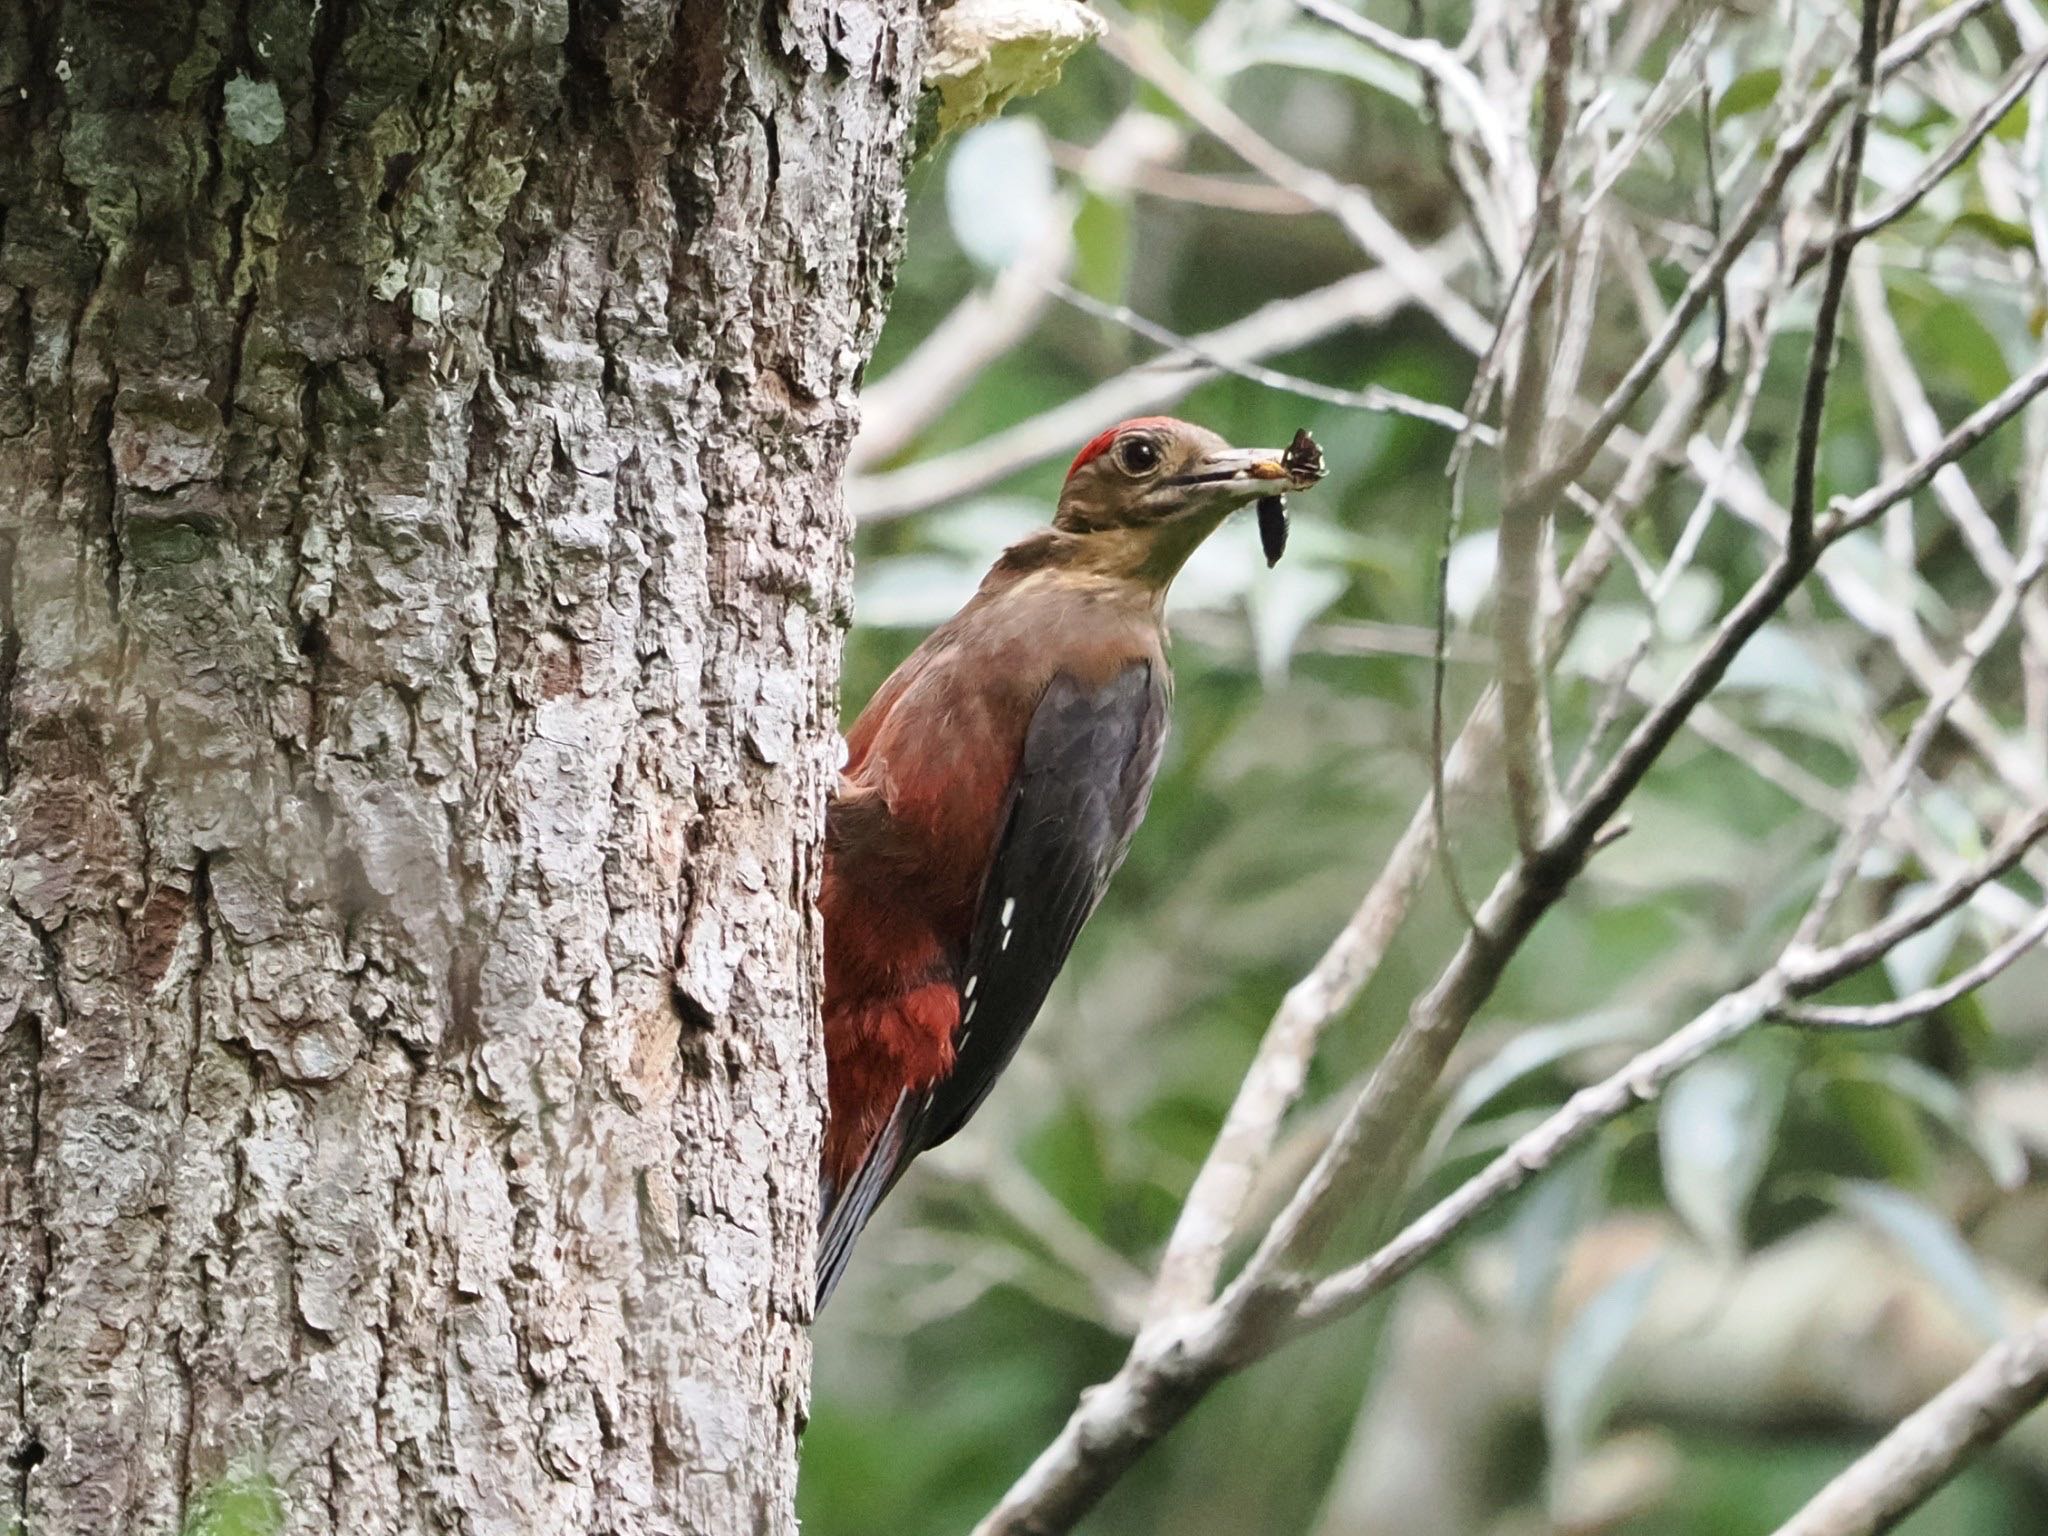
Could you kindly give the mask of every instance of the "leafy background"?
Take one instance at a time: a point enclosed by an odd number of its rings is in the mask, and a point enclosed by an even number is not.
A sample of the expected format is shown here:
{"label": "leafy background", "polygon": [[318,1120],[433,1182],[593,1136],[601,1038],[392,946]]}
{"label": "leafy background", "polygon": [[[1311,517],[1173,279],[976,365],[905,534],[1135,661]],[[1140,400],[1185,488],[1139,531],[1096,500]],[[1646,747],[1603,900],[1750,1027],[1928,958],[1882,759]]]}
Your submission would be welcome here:
{"label": "leafy background", "polygon": [[[1768,1530],[2048,1288],[2048,1083],[2038,954],[1980,993],[1896,1034],[1860,1038],[1772,1030],[1696,1068],[1379,1305],[1233,1380],[1129,1476],[1084,1528],[1095,1533],[1715,1536]],[[1332,478],[1295,504],[1295,546],[1269,573],[1248,516],[1220,531],[1176,589],[1176,730],[1145,827],[1018,1061],[968,1132],[921,1163],[873,1225],[821,1326],[801,1503],[810,1536],[953,1536],[970,1528],[1125,1350],[1129,1310],[1272,1011],[1340,926],[1428,787],[1431,625],[1451,434],[1225,376],[1174,407],[1241,443],[1279,443],[1304,425],[1325,445]],[[1900,732],[1917,706],[1876,634],[1883,618],[1817,583],[1750,647],[1714,704],[1779,770],[1685,735],[1631,801],[1631,833],[1599,858],[1515,963],[1457,1059],[1416,1178],[1359,1214],[1342,1253],[1450,1186],[1538,1115],[1770,959],[1820,878],[1869,723]],[[871,376],[880,380],[1052,219],[1072,214],[1074,287],[1190,335],[1355,272],[1362,259],[1333,219],[1288,206],[1114,58],[1087,49],[1054,90],[929,155],[917,174],[904,274]],[[1160,42],[1276,144],[1372,197],[1417,245],[1458,219],[1409,75],[1283,4],[1257,10],[1220,59],[1191,41],[1211,10],[1185,0],[1111,19]],[[1945,422],[1989,398],[2038,348],[2041,291],[2026,232],[1994,215],[1966,170],[1889,237],[1876,257],[1907,348]],[[845,687],[847,717],[1016,533],[1047,517],[1064,465],[1056,458],[927,512],[863,525]],[[880,470],[968,447],[1157,355],[1118,323],[1057,301]],[[1278,1162],[1298,1171],[1329,1126],[1332,1092],[1367,1067],[1460,932],[1439,879],[1366,994],[1332,1032]],[[1473,357],[1415,309],[1267,361],[1345,389],[1377,384],[1458,406],[1472,381]],[[1713,143],[1724,168],[1771,133],[1791,7],[1731,7],[1707,57]],[[1905,1527],[1924,1536],[2048,1529],[2048,1426],[2036,1419]],[[1853,550],[1879,603],[1908,603],[1949,644],[1982,606],[1965,550],[1929,519],[1909,567],[1889,560],[1875,531]],[[1762,563],[1749,528],[1723,517],[1658,615],[1644,675],[1665,676]],[[1492,504],[1482,464],[1450,567],[1449,719],[1459,720],[1487,675]],[[1648,147],[1617,193],[1646,237],[1706,220],[1701,115],[1684,113]],[[1586,737],[1605,668],[1636,642],[1643,604],[1624,574],[1601,593],[1552,689],[1563,762]],[[1842,1000],[1872,1002],[1954,972],[2006,931],[1969,909],[1901,950]],[[1883,456],[1852,336],[1827,420],[1822,496],[1870,484]],[[1875,192],[1905,182],[1958,122],[1933,94],[1886,92],[1869,161]],[[1797,315],[1778,337],[1749,444],[1767,482],[1782,495],[1810,329]],[[1135,108],[1186,133],[1167,176],[1109,185],[1076,174],[1080,152]],[[1960,749],[1940,758],[1912,813],[1961,856],[1975,853],[1984,776]],[[1452,843],[1467,889],[1482,890],[1512,846],[1499,794],[1460,814]],[[2012,538],[2028,442],[2015,430],[1966,461],[1974,486]],[[1997,11],[1962,32],[1949,67],[1992,81],[2017,53]],[[1652,495],[1640,542],[1665,556],[1699,493],[1679,478]],[[2023,732],[2020,667],[1994,653],[1978,697],[2004,727]],[[1910,896],[1926,872],[1901,854],[1863,870],[1867,914]],[[1627,361],[1630,337],[1595,337],[1593,374]],[[1652,241],[1655,280],[1668,300],[1687,271]],[[1671,55],[1690,9],[1645,59],[1640,90]],[[1432,4],[1426,29],[1454,41],[1468,16]],[[1837,43],[1855,15],[1806,7]],[[2024,104],[1995,133],[2008,151],[2025,139]],[[1370,12],[1409,31],[1405,3]]]}

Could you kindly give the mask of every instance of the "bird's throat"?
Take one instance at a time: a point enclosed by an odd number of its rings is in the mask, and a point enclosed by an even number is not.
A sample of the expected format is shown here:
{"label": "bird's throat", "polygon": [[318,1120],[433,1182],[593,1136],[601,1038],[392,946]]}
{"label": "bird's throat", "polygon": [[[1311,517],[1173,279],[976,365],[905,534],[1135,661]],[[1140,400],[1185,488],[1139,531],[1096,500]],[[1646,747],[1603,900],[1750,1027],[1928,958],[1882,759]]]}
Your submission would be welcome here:
{"label": "bird's throat", "polygon": [[1073,539],[1067,561],[1071,568],[1144,588],[1161,598],[1194,551],[1221,524],[1228,510],[1187,512],[1168,520],[1135,526],[1107,528]]}

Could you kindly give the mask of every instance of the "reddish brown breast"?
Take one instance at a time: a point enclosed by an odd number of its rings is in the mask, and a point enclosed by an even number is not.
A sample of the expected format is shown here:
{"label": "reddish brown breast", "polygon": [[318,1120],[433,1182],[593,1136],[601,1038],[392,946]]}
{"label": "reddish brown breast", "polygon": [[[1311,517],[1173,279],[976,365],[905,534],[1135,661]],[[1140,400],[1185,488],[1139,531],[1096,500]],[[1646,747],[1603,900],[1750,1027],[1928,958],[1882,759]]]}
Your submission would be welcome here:
{"label": "reddish brown breast", "polygon": [[901,1089],[928,1085],[950,1069],[959,1008],[954,973],[974,924],[975,908],[1032,714],[1051,677],[1064,671],[1093,688],[1142,658],[1163,669],[1156,607],[1126,585],[1048,568],[998,566],[960,614],[932,634],[884,684],[848,734],[848,758],[829,817],[821,907],[825,933],[825,1024],[832,1097],[827,1173],[855,1161]]}
{"label": "reddish brown breast", "polygon": [[1163,668],[1156,610],[1124,586],[1049,569],[1012,573],[1000,565],[961,613],[932,634],[891,677],[852,728],[828,848],[827,870],[869,894],[907,903],[951,942],[964,941],[1032,714],[1053,675],[1064,671],[1092,689],[1140,659]]}

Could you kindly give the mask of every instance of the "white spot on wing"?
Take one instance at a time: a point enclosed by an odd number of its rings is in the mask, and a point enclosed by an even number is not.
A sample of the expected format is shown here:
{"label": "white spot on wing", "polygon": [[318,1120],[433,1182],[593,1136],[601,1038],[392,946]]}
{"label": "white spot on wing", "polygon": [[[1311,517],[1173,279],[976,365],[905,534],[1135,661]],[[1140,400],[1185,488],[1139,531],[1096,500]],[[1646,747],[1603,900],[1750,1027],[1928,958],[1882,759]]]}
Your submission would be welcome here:
{"label": "white spot on wing", "polygon": [[969,977],[963,992],[963,998],[972,999],[978,986],[978,974]]}
{"label": "white spot on wing", "polygon": [[1010,926],[1016,906],[1016,900],[1013,896],[1006,899],[1000,914],[1000,921],[1006,929]]}
{"label": "white spot on wing", "polygon": [[971,1022],[978,1007],[978,1002],[970,1002],[962,1020],[964,1039],[964,1027]]}
{"label": "white spot on wing", "polygon": [[1006,951],[1010,941],[1012,931],[1006,928],[1003,933],[999,948]]}

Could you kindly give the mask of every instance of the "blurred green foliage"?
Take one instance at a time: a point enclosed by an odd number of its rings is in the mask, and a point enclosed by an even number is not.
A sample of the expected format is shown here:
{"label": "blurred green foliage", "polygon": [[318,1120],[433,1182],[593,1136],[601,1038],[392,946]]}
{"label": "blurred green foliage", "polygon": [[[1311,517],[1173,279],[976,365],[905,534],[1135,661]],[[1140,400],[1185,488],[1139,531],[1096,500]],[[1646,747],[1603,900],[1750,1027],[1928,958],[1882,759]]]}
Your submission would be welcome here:
{"label": "blurred green foliage", "polygon": [[279,1536],[285,1525],[284,1506],[279,1492],[269,1476],[258,1473],[224,1479],[205,1494],[188,1515],[182,1536]]}
{"label": "blurred green foliage", "polygon": [[[810,1536],[954,1536],[969,1529],[1058,1429],[1081,1391],[1114,1371],[1128,1342],[1116,1306],[1143,1282],[1271,1013],[1346,918],[1429,786],[1429,628],[1447,507],[1447,431],[1221,377],[1173,407],[1242,443],[1281,442],[1304,425],[1325,445],[1331,480],[1294,504],[1296,549],[1268,573],[1248,517],[1220,531],[1176,591],[1176,730],[1147,823],[1016,1065],[959,1141],[921,1163],[866,1235],[847,1282],[820,1325],[801,1509]],[[1621,1217],[1651,1219],[1666,1253],[1744,1273],[1755,1255],[1819,1222],[1857,1223],[1969,1323],[2008,1290],[2048,1282],[2048,1207],[2031,1175],[2048,1136],[2039,957],[1920,1025],[1876,1038],[1771,1032],[1706,1065],[1467,1237],[1429,1273],[1489,1325],[1558,1346],[1484,1459],[1490,1536],[1568,1530],[1719,1536],[1770,1530],[1881,1428],[1817,1391],[1647,1408],[1626,1346],[1662,1270],[1588,1294],[1560,1280]],[[1735,756],[1683,735],[1630,803],[1631,832],[1593,865],[1516,961],[1467,1042],[1416,1177],[1355,1220],[1344,1254],[1454,1184],[1538,1115],[1767,961],[1816,887],[1839,828]],[[1125,1480],[1084,1529],[1121,1536],[1349,1536],[1440,1527],[1361,1516],[1341,1490],[1371,1403],[1414,1385],[1386,1379],[1396,1299],[1230,1381]],[[1083,187],[1062,152],[1061,186],[1077,195],[1071,282],[1187,335],[1341,278],[1363,262],[1334,220],[1190,200],[1191,183]],[[1241,115],[1302,161],[1359,186],[1419,245],[1459,218],[1407,74],[1283,6],[1265,13],[1249,55],[1194,65]],[[1951,422],[1998,391],[2036,347],[2038,285],[1997,279],[2011,246],[2032,240],[1960,180],[1914,214],[1884,262],[1889,303],[1937,413]],[[1869,622],[1818,586],[1756,639],[1714,703],[1814,783],[1847,791],[1871,727],[1902,734],[1921,704]],[[863,529],[845,687],[847,718],[930,626],[958,606],[1003,541],[1048,515],[1065,465],[1050,458],[989,493]],[[945,403],[897,463],[965,448],[1065,401],[1157,351],[1120,327],[1053,303],[1027,337]],[[1362,999],[1329,1035],[1279,1161],[1297,1170],[1329,1123],[1333,1092],[1369,1067],[1460,931],[1437,880]],[[1473,358],[1413,308],[1267,362],[1348,389],[1376,384],[1457,406],[1472,383]],[[948,221],[947,162],[962,140],[918,169],[902,278],[872,374],[881,380],[985,281]],[[1921,507],[1903,568],[1876,529],[1840,553],[1952,647],[1984,596],[1953,527]],[[1716,151],[1724,171],[1772,130],[1785,37],[1768,8],[1742,8],[1709,51]],[[1639,676],[1667,681],[1764,560],[1751,529],[1723,515],[1663,611]],[[2047,1454],[2023,1448],[1970,1472],[1904,1528],[1921,1536],[2002,1536],[2048,1523]],[[1587,739],[1605,673],[1641,630],[1641,596],[1623,573],[1603,588],[1552,688],[1562,763]],[[1487,679],[1492,472],[1481,456],[1452,583],[1451,729]],[[1179,114],[1099,48],[1075,58],[1057,90],[1019,109],[1055,147],[1091,145],[1129,108]],[[1693,110],[1652,141],[1616,193],[1644,231],[1703,224],[1701,121]],[[1575,1524],[1561,1513],[1560,1479],[1613,1432],[1652,1430],[1661,1464],[1642,1509]],[[1868,486],[1885,458],[1854,342],[1845,347],[1826,424],[1822,497]],[[1811,313],[1777,337],[1748,444],[1771,491],[1785,493]],[[2001,930],[1971,909],[1836,995],[1875,1002],[1969,964]],[[1903,86],[1885,94],[1871,175],[1896,182],[1956,130],[1951,111]],[[1995,788],[1961,750],[1943,753],[1914,810],[1966,857]],[[1512,847],[1498,796],[1459,815],[1452,852],[1468,890],[1483,890]],[[1998,527],[2014,538],[2024,446],[2016,431],[1978,448],[1964,464]],[[1638,540],[1661,562],[1698,500],[1698,486],[1672,474],[1650,496]],[[1909,854],[1867,860],[1857,910],[1877,914],[1928,875]],[[1588,377],[1610,381],[1638,334],[1620,295],[1604,297]],[[1209,0],[1175,0],[1126,19],[1184,52]],[[1965,32],[1952,67],[1996,78],[2012,38],[1991,23]],[[1232,154],[1194,131],[1173,170],[1250,185]],[[1984,705],[2011,727],[2022,687],[2009,642],[1987,665]],[[1470,1268],[1490,1251],[1510,1255],[1516,1303],[1474,1291]],[[1653,242],[1655,285],[1668,301],[1689,269]],[[1466,17],[1430,6],[1431,32],[1455,39]],[[1891,1339],[1871,1336],[1872,1377],[1887,1377]],[[1407,29],[1406,5],[1374,5],[1373,15]],[[1675,14],[1644,79],[1682,35]]]}

